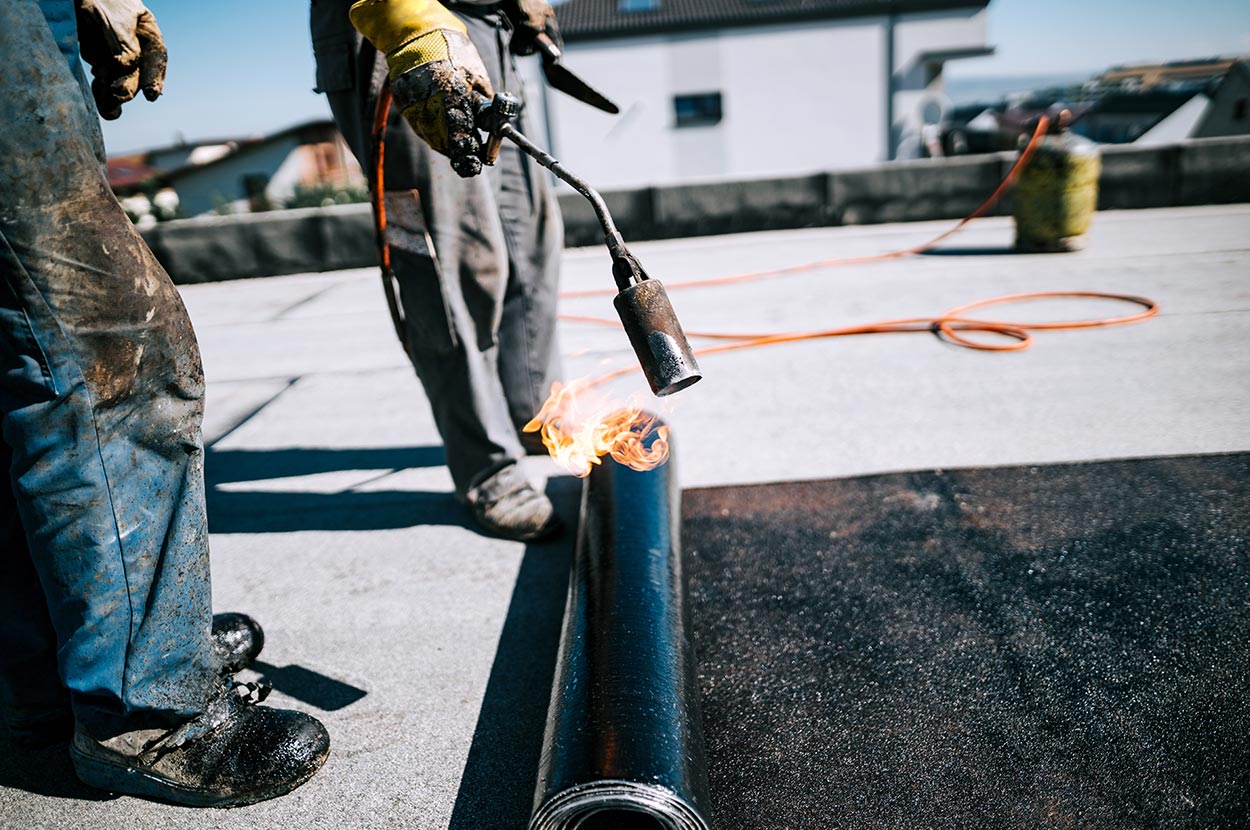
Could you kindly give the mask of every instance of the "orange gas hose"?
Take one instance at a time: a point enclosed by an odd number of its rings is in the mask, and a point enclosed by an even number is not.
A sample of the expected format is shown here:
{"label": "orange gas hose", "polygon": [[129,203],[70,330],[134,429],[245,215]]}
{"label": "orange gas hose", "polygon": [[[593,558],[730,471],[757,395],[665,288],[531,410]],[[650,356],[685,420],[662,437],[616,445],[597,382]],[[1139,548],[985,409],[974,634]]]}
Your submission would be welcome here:
{"label": "orange gas hose", "polygon": [[373,184],[371,192],[376,244],[386,300],[396,334],[406,352],[408,347],[404,314],[397,295],[389,245],[386,232],[387,222],[385,199],[384,161],[385,157],[385,137],[392,99],[389,78],[383,85],[376,103],[372,132],[374,169]]}
{"label": "orange gas hose", "polygon": [[[1051,291],[1011,294],[980,300],[953,308],[934,317],[905,318],[819,331],[768,333],[685,332],[690,337],[731,341],[694,350],[697,356],[810,340],[869,334],[930,332],[953,344],[980,351],[1020,351],[1030,348],[1034,341],[1032,332],[1116,326],[1140,321],[1158,314],[1158,303],[1146,297],[1090,291]],[[790,266],[702,280],[694,280],[665,284],[669,291],[736,284],[848,265],[873,263],[916,255],[931,249],[991,209],[1014,182],[1048,131],[1049,119],[1042,116],[1030,140],[1007,175],[984,202],[955,225],[923,243],[903,249],[878,254],[827,259]],[[1018,322],[967,317],[967,312],[998,305],[1045,299],[1093,299],[1136,304],[1143,310],[1115,317],[1062,321]],[[384,194],[384,137],[391,99],[389,84],[384,84],[377,105],[373,132],[375,156],[373,202],[376,232],[388,302],[400,339],[404,341],[401,310],[396,299],[386,229]],[[629,365],[590,380],[586,386],[597,386],[641,370],[638,365]],[[619,320],[591,316],[560,314],[560,320],[619,327]],[[562,300],[615,295],[616,288],[561,292]],[[960,332],[978,332],[1007,338],[1007,342],[986,342],[969,339]]]}
{"label": "orange gas hose", "polygon": [[[1020,351],[1033,346],[1033,331],[1078,329],[1122,325],[1146,319],[1158,313],[1158,303],[1146,297],[1086,291],[1054,291],[1011,294],[977,301],[951,309],[935,317],[906,318],[820,331],[761,334],[738,334],[686,331],[688,337],[728,340],[732,342],[693,350],[698,357],[732,351],[811,340],[868,334],[911,333],[922,332],[933,333],[953,344],[979,351]],[[972,318],[963,315],[969,310],[1010,303],[1049,299],[1075,299],[1079,298],[1124,302],[1141,306],[1141,311],[1116,317],[1064,321],[1018,322]],[[597,386],[641,370],[639,366],[629,365],[597,377],[588,382],[587,386]],[[1006,337],[1008,342],[981,342],[964,337],[958,332],[978,332]],[[605,318],[575,317],[576,321],[603,324],[616,322]]]}

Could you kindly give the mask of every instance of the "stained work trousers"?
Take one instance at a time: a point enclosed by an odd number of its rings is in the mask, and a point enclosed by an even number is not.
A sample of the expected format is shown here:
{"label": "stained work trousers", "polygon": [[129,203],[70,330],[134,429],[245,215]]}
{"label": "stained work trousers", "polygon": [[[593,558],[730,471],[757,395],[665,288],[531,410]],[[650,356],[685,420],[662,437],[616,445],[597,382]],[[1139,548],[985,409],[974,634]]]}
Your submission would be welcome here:
{"label": "stained work trousers", "polygon": [[[517,431],[539,410],[560,370],[555,324],[559,261],[564,230],[547,172],[505,141],[498,163],[478,177],[461,180],[444,157],[433,152],[413,133],[394,106],[386,137],[385,176],[389,242],[406,323],[405,346],[432,407],[458,494],[462,497],[522,454]],[[363,169],[373,170],[372,127],[377,98],[386,74],[385,59],[354,31],[347,15],[352,0],[312,0],[311,23],[319,89],[326,93],[336,122]],[[524,94],[508,46],[511,32],[505,16],[486,7],[448,4],[464,23],[487,68],[494,90]]]}
{"label": "stained work trousers", "polygon": [[197,344],[179,294],[127,219],[107,185],[96,109],[85,89],[78,57],[72,0],[5,0],[0,3],[0,269],[0,493],[0,700],[5,718],[16,725],[28,713],[69,702],[77,718],[96,733],[162,725],[199,713],[217,686],[208,648],[211,610],[200,429],[204,385]]}

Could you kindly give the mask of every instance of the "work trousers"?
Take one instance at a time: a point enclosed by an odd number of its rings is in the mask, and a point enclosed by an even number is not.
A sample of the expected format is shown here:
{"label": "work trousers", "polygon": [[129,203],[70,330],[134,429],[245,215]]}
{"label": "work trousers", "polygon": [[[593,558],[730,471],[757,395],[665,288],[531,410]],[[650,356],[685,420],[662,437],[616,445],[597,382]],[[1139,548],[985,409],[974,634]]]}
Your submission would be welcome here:
{"label": "work trousers", "polygon": [[5,0],[0,3],[0,346],[0,560],[0,701],[6,721],[18,726],[24,717],[70,702],[76,718],[95,733],[161,726],[200,713],[219,683],[210,656],[211,605],[200,429],[204,384],[197,344],[180,296],[114,199],[105,177],[98,116],[86,89],[77,53],[73,0]]}
{"label": "work trousers", "polygon": [[[475,488],[523,454],[517,431],[538,412],[560,370],[555,328],[559,259],[563,244],[563,228],[551,182],[541,167],[505,141],[498,163],[476,178],[462,179],[412,131],[394,106],[386,133],[385,174],[388,237],[404,320],[405,347],[432,407],[458,495],[471,497]],[[386,72],[385,60],[352,27],[347,14],[352,0],[312,0],[311,23],[319,89],[327,95],[336,122],[363,169],[373,170],[372,126],[376,103]],[[494,89],[524,96],[509,48],[511,30],[505,15],[486,6],[448,5],[462,20],[488,71]]]}

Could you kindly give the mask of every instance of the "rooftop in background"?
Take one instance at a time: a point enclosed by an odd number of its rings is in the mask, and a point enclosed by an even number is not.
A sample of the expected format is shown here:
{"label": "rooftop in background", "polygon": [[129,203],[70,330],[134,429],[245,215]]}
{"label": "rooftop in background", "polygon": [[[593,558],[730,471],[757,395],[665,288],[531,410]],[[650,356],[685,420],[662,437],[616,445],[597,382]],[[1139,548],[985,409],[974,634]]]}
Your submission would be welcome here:
{"label": "rooftop in background", "polygon": [[149,152],[139,152],[118,156],[112,156],[107,159],[107,175],[109,183],[114,192],[129,193],[139,188],[162,173],[162,169],[148,163]]}
{"label": "rooftop in background", "polygon": [[563,35],[567,41],[605,39],[652,34],[681,32],[767,24],[965,8],[984,8],[991,0],[567,0],[558,10]]}
{"label": "rooftop in background", "polygon": [[332,200],[352,194],[330,193],[333,189],[363,192],[364,177],[331,120],[317,119],[293,125],[267,135],[180,143],[108,159],[108,178],[114,193],[120,197],[172,188],[179,198],[178,213],[188,217],[216,210],[266,210],[275,205],[304,206],[295,203],[314,188],[329,188],[319,197]]}
{"label": "rooftop in background", "polygon": [[1145,90],[1160,86],[1197,85],[1217,82],[1224,77],[1238,61],[1250,60],[1250,54],[1173,61],[1164,63],[1144,63],[1114,66],[1095,79],[1098,84]]}
{"label": "rooftop in background", "polygon": [[150,183],[165,184],[168,179],[175,178],[183,171],[204,166],[233,156],[247,148],[296,134],[307,140],[317,140],[325,130],[334,130],[334,124],[327,119],[317,119],[296,124],[267,135],[256,135],[228,138],[217,138],[189,141],[184,140],[147,150],[109,157],[107,164],[109,183],[116,193],[130,192]]}

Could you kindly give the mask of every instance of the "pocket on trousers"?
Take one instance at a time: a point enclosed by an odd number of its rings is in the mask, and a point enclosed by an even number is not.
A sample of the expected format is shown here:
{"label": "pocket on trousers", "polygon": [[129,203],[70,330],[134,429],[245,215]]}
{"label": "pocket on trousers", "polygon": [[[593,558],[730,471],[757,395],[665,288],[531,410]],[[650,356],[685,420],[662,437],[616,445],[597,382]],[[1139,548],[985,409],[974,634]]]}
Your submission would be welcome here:
{"label": "pocket on trousers", "polygon": [[443,278],[426,224],[419,197],[415,190],[387,191],[385,198],[387,217],[387,238],[396,280],[399,284],[401,305],[404,313],[409,343],[412,347],[444,353],[451,351],[457,343],[450,305],[446,296]]}

